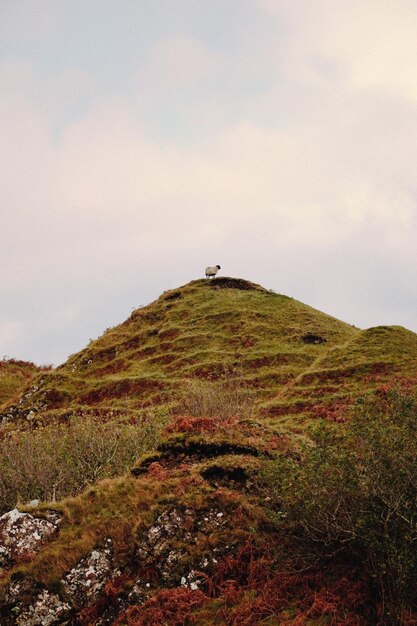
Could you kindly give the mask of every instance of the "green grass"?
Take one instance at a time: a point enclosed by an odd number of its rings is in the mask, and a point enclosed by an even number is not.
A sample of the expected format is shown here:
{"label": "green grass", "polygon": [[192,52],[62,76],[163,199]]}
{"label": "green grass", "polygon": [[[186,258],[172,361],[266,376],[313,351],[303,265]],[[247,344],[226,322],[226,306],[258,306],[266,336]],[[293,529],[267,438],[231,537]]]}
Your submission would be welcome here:
{"label": "green grass", "polygon": [[417,334],[398,326],[380,326],[356,332],[347,342],[330,348],[289,384],[284,391],[262,405],[262,410],[265,415],[283,415],[296,413],[299,420],[315,413],[321,415],[326,408],[345,401],[353,401],[360,395],[368,392],[386,383],[406,378],[410,379],[414,378],[417,365]]}
{"label": "green grass", "polygon": [[[135,310],[126,322],[109,330],[55,370],[41,376],[38,389],[18,407],[23,418],[33,408],[39,422],[46,423],[53,417],[61,418],[73,411],[111,416],[117,413],[137,417],[155,406],[173,414],[189,410],[188,393],[193,382],[200,381],[203,386],[233,381],[239,388],[253,390],[250,410],[275,424],[280,420],[296,430],[320,408],[340,403],[343,398],[352,398],[396,376],[410,375],[417,363],[417,335],[401,327],[377,327],[362,331],[286,296],[273,293],[246,281],[219,278],[211,281],[198,280],[166,293],[148,306]],[[321,338],[322,343],[305,343],[309,335]]]}

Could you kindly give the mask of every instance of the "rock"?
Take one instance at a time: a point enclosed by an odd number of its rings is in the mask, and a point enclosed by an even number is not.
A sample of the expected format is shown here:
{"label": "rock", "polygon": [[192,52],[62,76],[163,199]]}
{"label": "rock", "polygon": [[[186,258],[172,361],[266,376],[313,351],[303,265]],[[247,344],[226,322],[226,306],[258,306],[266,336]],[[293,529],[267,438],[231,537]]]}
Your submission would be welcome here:
{"label": "rock", "polygon": [[[198,590],[205,581],[205,577],[201,571],[192,570],[186,575],[181,578],[181,585],[188,588],[192,590]],[[207,565],[210,563],[206,560]]]}
{"label": "rock", "polygon": [[0,517],[0,568],[9,567],[15,560],[24,555],[31,554],[39,550],[43,543],[47,539],[57,531],[60,521],[60,514],[53,512],[49,512],[45,518],[36,517],[29,514],[20,512],[18,509],[13,509]]}
{"label": "rock", "polygon": [[[17,604],[20,597],[24,595],[30,596],[32,589],[32,582],[34,582],[29,579],[25,579],[17,580],[12,579],[9,583],[5,590],[4,600],[7,605],[13,606]],[[19,613],[19,609],[17,606],[17,610]]]}
{"label": "rock", "polygon": [[17,626],[52,626],[66,623],[66,619],[70,618],[71,608],[68,603],[64,602],[55,594],[49,592],[45,589],[36,597],[33,603],[23,610],[18,616],[15,622]]}
{"label": "rock", "polygon": [[62,588],[67,598],[77,607],[84,607],[94,603],[107,581],[111,578],[120,575],[120,571],[114,571],[112,568],[112,557],[111,540],[107,539],[104,547],[99,549],[95,549],[86,557],[81,560],[62,580]]}
{"label": "rock", "polygon": [[128,600],[129,604],[139,605],[144,603],[152,593],[152,583],[148,582],[141,579],[138,579],[135,583],[130,592],[128,596]]}
{"label": "rock", "polygon": [[182,567],[178,567],[188,552],[188,546],[198,544],[203,535],[209,535],[226,527],[228,523],[223,512],[215,508],[200,512],[189,509],[174,508],[165,511],[159,516],[153,526],[143,533],[140,539],[140,543],[136,553],[142,568],[156,569],[162,581],[173,583],[176,582],[195,590],[203,581],[205,577],[201,576],[201,572],[206,572],[211,569],[212,565],[216,562],[214,558],[206,561],[205,565],[197,562],[192,570],[188,569],[177,578]]}

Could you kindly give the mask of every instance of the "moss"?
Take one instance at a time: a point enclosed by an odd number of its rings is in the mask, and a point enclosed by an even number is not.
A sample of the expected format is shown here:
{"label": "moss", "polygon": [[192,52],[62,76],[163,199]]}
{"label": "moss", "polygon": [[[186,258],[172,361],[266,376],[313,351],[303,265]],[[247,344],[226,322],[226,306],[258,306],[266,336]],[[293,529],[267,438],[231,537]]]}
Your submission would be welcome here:
{"label": "moss", "polygon": [[139,476],[147,472],[151,464],[157,462],[161,461],[163,458],[163,454],[160,452],[153,452],[141,456],[131,470],[131,474],[134,476]]}
{"label": "moss", "polygon": [[196,456],[202,458],[208,458],[232,454],[238,455],[242,454],[255,456],[259,456],[260,452],[258,448],[254,446],[241,444],[229,440],[207,441],[206,439],[197,437],[191,437],[184,434],[180,434],[162,442],[158,445],[158,450],[167,454],[178,456]]}

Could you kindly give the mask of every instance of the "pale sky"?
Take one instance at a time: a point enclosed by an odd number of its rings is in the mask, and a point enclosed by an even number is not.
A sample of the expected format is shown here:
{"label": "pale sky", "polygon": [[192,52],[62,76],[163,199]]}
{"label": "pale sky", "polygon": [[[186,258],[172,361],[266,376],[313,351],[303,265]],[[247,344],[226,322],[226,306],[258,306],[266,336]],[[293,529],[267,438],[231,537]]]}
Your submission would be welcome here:
{"label": "pale sky", "polygon": [[0,0],[0,184],[0,359],[3,355],[58,365],[108,328],[127,319],[132,309],[151,302],[164,291],[203,276],[205,265],[221,264],[223,275],[247,278],[363,328],[381,324],[400,324],[417,332],[416,260],[417,230],[417,3],[413,0]]}

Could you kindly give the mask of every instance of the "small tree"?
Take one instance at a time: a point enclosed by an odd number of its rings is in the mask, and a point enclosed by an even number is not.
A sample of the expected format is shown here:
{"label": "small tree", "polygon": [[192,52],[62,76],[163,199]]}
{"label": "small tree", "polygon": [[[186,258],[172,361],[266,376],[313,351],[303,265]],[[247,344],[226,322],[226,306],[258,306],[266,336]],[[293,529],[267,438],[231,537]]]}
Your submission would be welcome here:
{"label": "small tree", "polygon": [[380,623],[391,626],[403,624],[404,611],[412,606],[416,599],[417,571],[417,402],[415,397],[392,389],[358,402],[354,415],[346,427],[321,425],[312,432],[312,442],[304,451],[301,462],[282,461],[275,467],[276,503],[280,509],[278,514],[292,530],[302,536],[304,545],[313,546],[315,555],[328,557],[336,552],[345,550],[365,567],[373,583]]}

